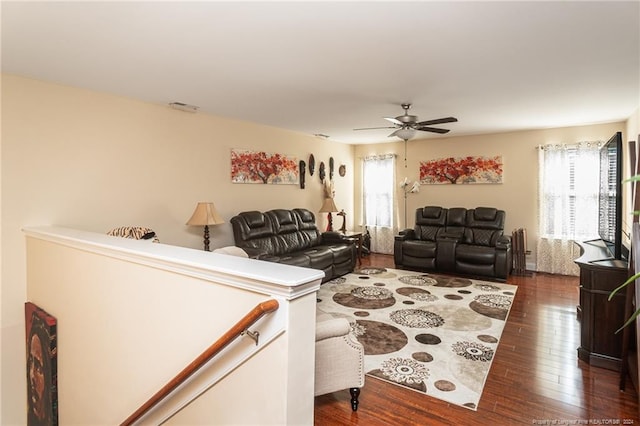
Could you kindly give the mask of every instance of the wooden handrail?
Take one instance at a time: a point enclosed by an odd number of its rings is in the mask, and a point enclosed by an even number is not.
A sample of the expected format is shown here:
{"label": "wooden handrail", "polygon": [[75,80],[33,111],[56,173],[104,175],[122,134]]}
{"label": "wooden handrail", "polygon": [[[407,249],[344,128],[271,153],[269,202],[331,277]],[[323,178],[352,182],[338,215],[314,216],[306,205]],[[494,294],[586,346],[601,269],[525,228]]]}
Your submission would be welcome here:
{"label": "wooden handrail", "polygon": [[154,407],[211,359],[231,343],[264,315],[276,311],[280,305],[276,299],[271,299],[257,305],[246,315],[200,355],[155,394],[124,421],[120,426],[127,426],[131,425]]}

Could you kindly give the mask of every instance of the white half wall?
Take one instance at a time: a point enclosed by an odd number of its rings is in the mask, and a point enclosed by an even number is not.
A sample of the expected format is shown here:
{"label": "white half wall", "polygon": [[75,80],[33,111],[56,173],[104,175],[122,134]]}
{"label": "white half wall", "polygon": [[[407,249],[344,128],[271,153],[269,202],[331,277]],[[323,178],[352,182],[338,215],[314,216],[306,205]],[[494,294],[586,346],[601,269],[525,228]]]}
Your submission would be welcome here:
{"label": "white half wall", "polygon": [[[27,229],[28,299],[57,318],[58,381],[59,423],[63,425],[115,425],[123,421],[257,305],[269,299],[275,299],[281,304],[277,311],[262,318],[250,329],[261,333],[258,346],[247,336],[239,337],[200,371],[174,396],[168,398],[142,422],[157,424],[176,408],[181,408],[166,424],[250,424],[291,425],[312,424],[314,405],[315,319],[316,293],[324,273],[320,271],[237,257],[63,228],[44,227]],[[184,407],[184,395],[200,395]],[[208,376],[216,385],[208,388]],[[255,349],[249,357],[243,355]]]}

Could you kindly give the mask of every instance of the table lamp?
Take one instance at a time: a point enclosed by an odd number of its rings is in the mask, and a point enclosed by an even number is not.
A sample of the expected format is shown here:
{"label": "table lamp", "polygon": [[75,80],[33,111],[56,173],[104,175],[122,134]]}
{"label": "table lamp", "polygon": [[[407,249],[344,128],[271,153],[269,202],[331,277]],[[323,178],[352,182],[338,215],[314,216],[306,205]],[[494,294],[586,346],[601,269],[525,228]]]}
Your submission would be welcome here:
{"label": "table lamp", "polygon": [[213,202],[199,202],[196,207],[190,219],[188,220],[187,225],[196,226],[204,226],[204,250],[209,252],[209,231],[208,226],[211,225],[222,224],[224,221],[216,209]]}
{"label": "table lamp", "polygon": [[321,208],[319,211],[321,213],[327,213],[328,225],[326,231],[333,231],[332,220],[332,212],[339,212],[339,210],[336,206],[334,202],[333,198],[325,198],[325,199]]}

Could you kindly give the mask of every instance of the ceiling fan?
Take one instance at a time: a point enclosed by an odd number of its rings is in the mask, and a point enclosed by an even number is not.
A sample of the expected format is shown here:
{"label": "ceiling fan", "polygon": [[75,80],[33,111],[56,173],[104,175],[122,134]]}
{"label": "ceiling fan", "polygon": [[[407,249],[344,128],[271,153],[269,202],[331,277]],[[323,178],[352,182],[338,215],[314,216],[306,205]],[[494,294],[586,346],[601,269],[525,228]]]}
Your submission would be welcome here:
{"label": "ceiling fan", "polygon": [[384,119],[392,123],[394,126],[379,127],[363,128],[353,129],[355,130],[392,129],[397,129],[388,136],[391,137],[397,137],[406,141],[414,136],[416,131],[423,131],[444,134],[450,131],[449,130],[430,126],[439,124],[457,122],[458,120],[453,117],[448,117],[437,119],[422,121],[418,121],[418,117],[414,115],[410,115],[408,112],[412,105],[408,103],[404,103],[401,105],[405,113],[394,118],[388,117],[384,117]]}

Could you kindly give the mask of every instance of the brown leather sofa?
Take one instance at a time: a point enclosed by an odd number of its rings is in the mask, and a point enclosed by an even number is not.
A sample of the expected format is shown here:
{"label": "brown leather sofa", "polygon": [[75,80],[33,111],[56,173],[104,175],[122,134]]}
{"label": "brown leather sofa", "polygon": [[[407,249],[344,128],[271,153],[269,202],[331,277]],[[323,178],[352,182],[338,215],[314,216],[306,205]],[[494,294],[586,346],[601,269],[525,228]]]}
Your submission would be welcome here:
{"label": "brown leather sofa", "polygon": [[505,211],[487,207],[478,207],[474,209],[457,208],[445,208],[437,206],[427,206],[416,210],[415,228],[403,230],[394,240],[394,259],[396,267],[402,269],[428,270],[457,273],[466,275],[490,277],[504,281],[510,273],[512,267],[511,238],[504,235]]}
{"label": "brown leather sofa", "polygon": [[356,263],[356,248],[352,241],[346,240],[343,235],[337,232],[328,232],[320,233],[316,225],[314,213],[306,209],[299,208],[291,210],[276,209],[265,212],[254,211],[242,212],[230,219],[234,233],[235,245],[243,249],[252,258],[321,270],[325,272],[324,282],[353,271]]}

